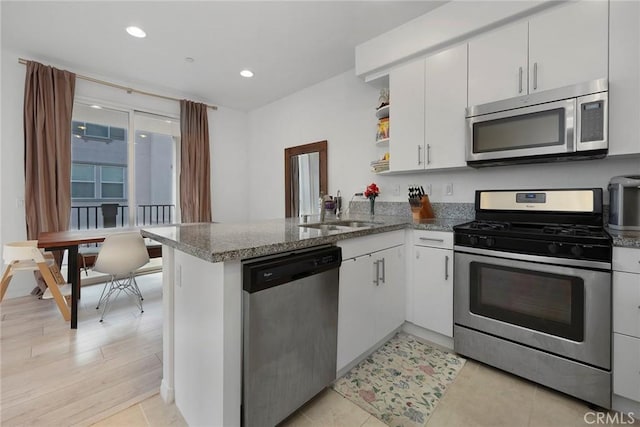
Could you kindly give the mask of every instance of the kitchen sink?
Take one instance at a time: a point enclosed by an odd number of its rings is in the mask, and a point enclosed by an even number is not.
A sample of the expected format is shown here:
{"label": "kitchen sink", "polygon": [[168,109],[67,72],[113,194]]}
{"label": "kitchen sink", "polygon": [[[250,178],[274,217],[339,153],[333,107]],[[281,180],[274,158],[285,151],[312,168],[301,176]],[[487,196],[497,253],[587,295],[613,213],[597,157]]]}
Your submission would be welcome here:
{"label": "kitchen sink", "polygon": [[321,230],[332,231],[341,231],[339,230],[347,231],[348,229],[370,227],[380,224],[381,223],[363,221],[349,220],[344,220],[342,221],[332,221],[330,222],[318,223],[300,224],[299,227],[309,228],[313,228]]}

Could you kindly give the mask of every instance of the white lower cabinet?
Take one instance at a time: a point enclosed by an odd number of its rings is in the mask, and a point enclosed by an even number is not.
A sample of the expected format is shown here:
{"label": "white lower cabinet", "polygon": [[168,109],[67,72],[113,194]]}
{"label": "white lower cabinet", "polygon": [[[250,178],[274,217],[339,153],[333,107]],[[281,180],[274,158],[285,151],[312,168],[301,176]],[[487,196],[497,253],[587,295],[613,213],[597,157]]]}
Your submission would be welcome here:
{"label": "white lower cabinet", "polygon": [[340,272],[338,327],[337,369],[339,371],[370,350],[376,344],[395,329],[402,325],[405,319],[405,291],[404,230],[342,241],[339,245],[343,248],[343,261]]}
{"label": "white lower cabinet", "polygon": [[410,321],[416,325],[443,335],[447,337],[453,337],[453,264],[452,233],[424,231],[414,231],[414,239],[412,267],[412,296],[409,302],[411,306],[409,310],[412,314]]}
{"label": "white lower cabinet", "polygon": [[442,249],[427,247],[415,246],[413,269],[414,278],[413,299],[413,312],[414,324],[439,333],[448,337],[453,337],[453,251],[448,249]]}
{"label": "white lower cabinet", "polygon": [[616,409],[616,395],[634,402],[640,407],[640,250],[631,248],[614,248],[613,255],[613,379],[614,409]]}
{"label": "white lower cabinet", "polygon": [[614,394],[615,394],[640,403],[640,338],[637,338],[621,334],[614,333],[613,337],[614,349],[614,363],[613,378]]}

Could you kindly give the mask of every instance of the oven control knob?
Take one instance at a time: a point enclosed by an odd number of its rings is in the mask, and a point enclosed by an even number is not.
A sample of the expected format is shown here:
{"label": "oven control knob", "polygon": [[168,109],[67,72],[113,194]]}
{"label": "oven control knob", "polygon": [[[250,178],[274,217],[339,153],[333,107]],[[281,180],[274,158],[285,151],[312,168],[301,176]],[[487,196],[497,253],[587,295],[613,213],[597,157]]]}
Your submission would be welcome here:
{"label": "oven control knob", "polygon": [[559,248],[558,244],[554,243],[552,243],[548,245],[548,249],[549,253],[553,254],[557,254],[559,252]]}
{"label": "oven control knob", "polygon": [[583,252],[583,248],[580,246],[576,245],[571,248],[571,252],[575,257],[579,257],[581,256]]}
{"label": "oven control knob", "polygon": [[476,236],[470,236],[469,239],[470,244],[473,246],[477,245],[479,241],[478,237]]}
{"label": "oven control knob", "polygon": [[495,239],[491,237],[488,237],[486,240],[486,246],[488,247],[492,247],[494,245],[495,241]]}

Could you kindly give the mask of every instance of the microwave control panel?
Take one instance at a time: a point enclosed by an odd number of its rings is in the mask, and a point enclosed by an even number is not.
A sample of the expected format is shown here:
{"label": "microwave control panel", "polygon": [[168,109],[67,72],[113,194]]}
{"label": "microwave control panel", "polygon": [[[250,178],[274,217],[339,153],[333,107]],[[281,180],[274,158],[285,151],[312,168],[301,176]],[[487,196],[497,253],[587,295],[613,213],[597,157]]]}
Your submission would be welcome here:
{"label": "microwave control panel", "polygon": [[604,127],[605,117],[604,100],[598,100],[598,101],[582,103],[580,106],[581,124],[581,135],[580,142],[600,141],[604,139]]}

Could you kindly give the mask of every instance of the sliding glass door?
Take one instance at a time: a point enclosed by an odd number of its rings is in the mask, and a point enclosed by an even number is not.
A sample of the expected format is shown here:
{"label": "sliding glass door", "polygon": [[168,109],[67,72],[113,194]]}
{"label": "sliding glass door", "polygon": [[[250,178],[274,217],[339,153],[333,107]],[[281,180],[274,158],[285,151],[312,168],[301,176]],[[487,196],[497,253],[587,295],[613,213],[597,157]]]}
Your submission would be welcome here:
{"label": "sliding glass door", "polygon": [[88,229],[171,223],[177,222],[178,214],[176,196],[177,177],[176,168],[179,137],[179,119],[130,110],[121,110],[76,102],[74,106],[72,129],[72,171],[71,176],[72,206],[70,221],[70,229]]}
{"label": "sliding glass door", "polygon": [[135,225],[141,225],[175,223],[177,212],[176,170],[177,146],[179,139],[179,120],[166,117],[135,111],[133,120],[135,132],[134,152],[135,164],[133,177],[135,198],[136,202]]}

